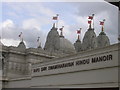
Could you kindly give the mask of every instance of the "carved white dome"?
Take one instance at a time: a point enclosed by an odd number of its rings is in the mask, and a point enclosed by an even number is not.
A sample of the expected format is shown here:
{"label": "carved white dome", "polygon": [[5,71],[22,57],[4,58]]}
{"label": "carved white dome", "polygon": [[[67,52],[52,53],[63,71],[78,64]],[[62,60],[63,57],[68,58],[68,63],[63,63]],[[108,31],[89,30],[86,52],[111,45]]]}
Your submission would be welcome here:
{"label": "carved white dome", "polygon": [[110,45],[110,42],[108,36],[106,36],[106,34],[102,31],[97,38],[97,46],[100,47],[104,47]]}
{"label": "carved white dome", "polygon": [[82,51],[82,45],[80,40],[78,38],[77,40],[74,44],[75,50],[78,52]]}
{"label": "carved white dome", "polygon": [[48,52],[53,52],[58,50],[59,49],[59,45],[60,39],[59,38],[59,34],[57,30],[57,28],[55,28],[55,24],[54,24],[50,32],[48,33],[47,38],[44,49],[45,50],[50,51]]}
{"label": "carved white dome", "polygon": [[94,31],[94,29],[89,28],[87,32],[85,34],[84,39],[83,37],[82,49],[85,50],[93,49],[97,47],[96,35]]}

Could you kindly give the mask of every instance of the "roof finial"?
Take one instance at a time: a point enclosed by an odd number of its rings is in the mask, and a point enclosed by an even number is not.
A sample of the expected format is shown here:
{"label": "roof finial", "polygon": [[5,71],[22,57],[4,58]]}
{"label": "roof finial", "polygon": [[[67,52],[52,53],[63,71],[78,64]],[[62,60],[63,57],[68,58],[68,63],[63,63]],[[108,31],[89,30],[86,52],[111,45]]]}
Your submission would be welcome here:
{"label": "roof finial", "polygon": [[38,44],[38,48],[42,48],[41,47],[40,37],[39,36],[37,40]]}
{"label": "roof finial", "polygon": [[103,27],[101,29],[103,33],[104,29],[104,25],[105,19],[102,20],[104,21],[100,21],[100,25]]}
{"label": "roof finial", "polygon": [[58,18],[59,14],[56,14],[56,16],[53,16],[53,20],[57,21],[56,22],[56,26],[58,29]]}

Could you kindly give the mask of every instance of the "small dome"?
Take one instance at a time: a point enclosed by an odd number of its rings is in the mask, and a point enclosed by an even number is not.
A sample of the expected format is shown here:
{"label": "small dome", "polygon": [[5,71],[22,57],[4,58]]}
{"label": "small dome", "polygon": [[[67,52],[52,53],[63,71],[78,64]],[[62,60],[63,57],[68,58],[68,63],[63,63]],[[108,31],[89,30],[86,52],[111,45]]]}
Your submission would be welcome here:
{"label": "small dome", "polygon": [[53,24],[53,26],[49,33],[48,32],[47,38],[44,49],[45,50],[49,52],[57,52],[55,53],[59,52],[68,54],[71,53],[75,52],[75,49],[71,42],[69,40],[65,39],[63,35],[61,34],[60,36],[57,30],[57,28],[55,28],[55,24]]}
{"label": "small dome", "polygon": [[74,44],[75,50],[78,52],[82,51],[82,45],[80,40],[78,38],[77,40]]}
{"label": "small dome", "polygon": [[94,29],[90,28],[89,28],[87,32],[86,31],[85,35],[83,39],[82,48],[84,50],[93,49],[97,47],[96,35],[94,31]]}
{"label": "small dome", "polygon": [[59,49],[61,52],[69,54],[70,53],[75,53],[75,49],[72,43],[68,40],[63,37],[60,37],[60,49]]}
{"label": "small dome", "polygon": [[110,42],[108,36],[106,36],[106,34],[102,31],[97,38],[97,46],[100,47],[104,47],[110,45]]}
{"label": "small dome", "polygon": [[18,46],[18,48],[25,49],[26,49],[26,47],[23,41],[21,41]]}

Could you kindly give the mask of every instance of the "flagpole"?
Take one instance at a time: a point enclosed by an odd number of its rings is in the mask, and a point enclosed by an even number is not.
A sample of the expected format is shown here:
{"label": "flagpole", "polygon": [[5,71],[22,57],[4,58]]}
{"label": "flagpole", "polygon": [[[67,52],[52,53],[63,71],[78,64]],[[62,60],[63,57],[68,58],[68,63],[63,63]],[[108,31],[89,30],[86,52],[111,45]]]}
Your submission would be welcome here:
{"label": "flagpole", "polygon": [[81,40],[81,32],[82,28],[80,28],[79,40]]}
{"label": "flagpole", "polygon": [[23,37],[21,33],[21,40],[23,43]]}
{"label": "flagpole", "polygon": [[56,28],[58,28],[58,20],[59,22],[58,18],[59,14],[57,14],[57,17]]}
{"label": "flagpole", "polygon": [[105,19],[103,19],[104,24],[103,25],[103,30],[104,32],[105,24],[104,26],[105,22]]}
{"label": "flagpole", "polygon": [[23,41],[23,36],[22,38],[22,43]]}
{"label": "flagpole", "polygon": [[93,18],[93,30],[94,28],[94,14],[92,14]]}
{"label": "flagpole", "polygon": [[94,17],[93,19],[93,30],[94,28]]}
{"label": "flagpole", "polygon": [[58,19],[56,23],[56,28],[58,28]]}

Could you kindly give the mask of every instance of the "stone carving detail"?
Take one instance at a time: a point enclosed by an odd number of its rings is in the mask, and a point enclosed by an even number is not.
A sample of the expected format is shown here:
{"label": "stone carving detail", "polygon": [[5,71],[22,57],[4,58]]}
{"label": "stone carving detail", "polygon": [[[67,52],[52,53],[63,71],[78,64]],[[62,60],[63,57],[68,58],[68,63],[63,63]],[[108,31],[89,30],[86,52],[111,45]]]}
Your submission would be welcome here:
{"label": "stone carving detail", "polygon": [[31,69],[31,65],[30,64],[26,64],[15,62],[9,62],[8,65],[9,63],[8,67],[9,65],[9,71],[22,73],[26,73],[26,74],[30,73]]}

